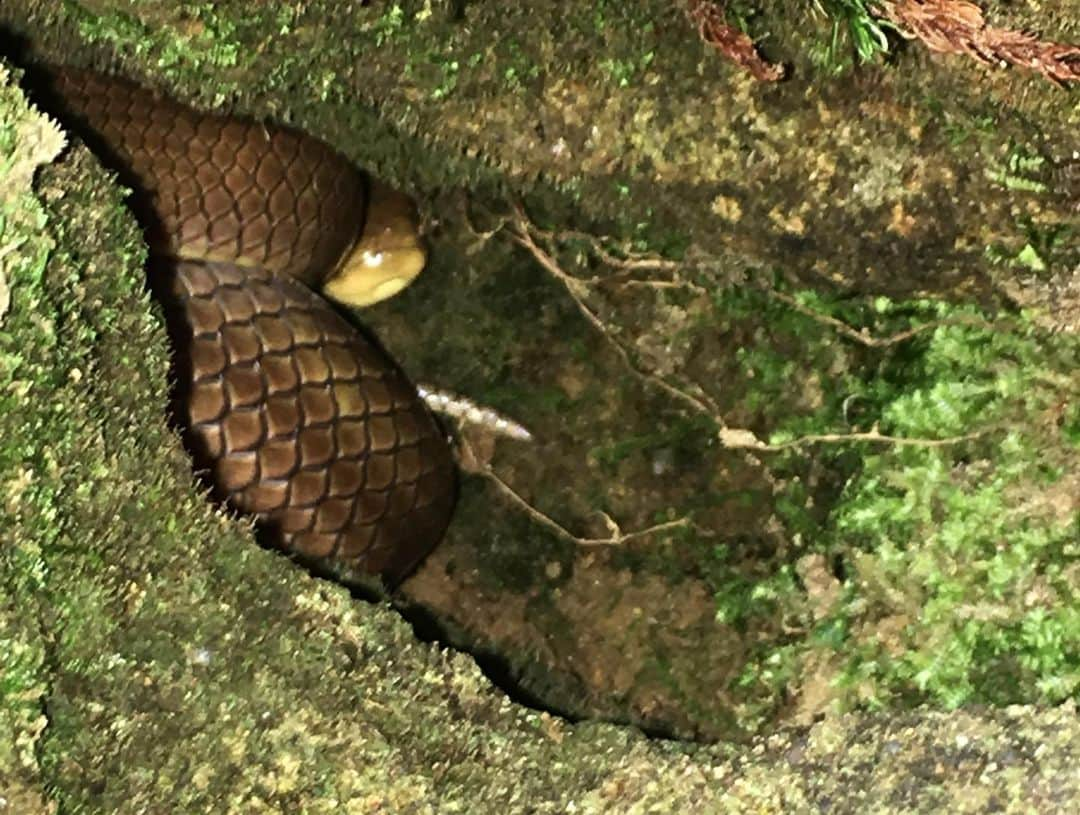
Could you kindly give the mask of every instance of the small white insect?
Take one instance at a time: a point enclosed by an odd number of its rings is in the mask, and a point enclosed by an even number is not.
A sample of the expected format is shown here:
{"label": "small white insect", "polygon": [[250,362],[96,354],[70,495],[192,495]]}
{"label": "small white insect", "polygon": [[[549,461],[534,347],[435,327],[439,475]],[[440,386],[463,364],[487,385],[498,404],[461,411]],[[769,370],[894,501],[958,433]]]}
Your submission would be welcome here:
{"label": "small white insect", "polygon": [[498,435],[521,441],[532,441],[533,435],[520,424],[500,414],[493,409],[479,405],[467,398],[425,385],[417,385],[417,392],[432,411],[445,415],[464,424],[472,424],[485,428]]}

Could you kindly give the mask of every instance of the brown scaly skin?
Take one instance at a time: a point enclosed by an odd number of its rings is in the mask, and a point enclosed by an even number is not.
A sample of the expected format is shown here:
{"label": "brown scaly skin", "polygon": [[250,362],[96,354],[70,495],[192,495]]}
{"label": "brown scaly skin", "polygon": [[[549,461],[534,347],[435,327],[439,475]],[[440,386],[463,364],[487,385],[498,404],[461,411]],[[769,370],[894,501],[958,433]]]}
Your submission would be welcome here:
{"label": "brown scaly skin", "polygon": [[151,247],[150,286],[165,307],[176,354],[177,398],[188,444],[199,468],[209,472],[215,494],[237,509],[256,516],[273,544],[317,565],[340,565],[397,583],[441,540],[450,517],[455,491],[454,466],[444,435],[406,376],[377,344],[360,333],[311,289],[326,286],[334,298],[361,306],[397,292],[415,277],[425,261],[409,200],[376,184],[370,206],[367,181],[343,156],[318,140],[284,128],[196,111],[123,80],[80,70],[61,69],[45,91],[46,104],[135,189],[135,204]]}

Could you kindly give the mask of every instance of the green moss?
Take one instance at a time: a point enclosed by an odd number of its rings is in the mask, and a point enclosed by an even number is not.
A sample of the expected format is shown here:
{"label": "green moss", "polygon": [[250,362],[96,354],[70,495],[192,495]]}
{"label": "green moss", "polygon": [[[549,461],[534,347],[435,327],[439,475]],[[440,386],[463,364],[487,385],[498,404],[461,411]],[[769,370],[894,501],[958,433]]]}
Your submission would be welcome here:
{"label": "green moss", "polygon": [[[54,243],[42,230],[48,217],[31,191],[31,179],[38,166],[51,160],[63,145],[63,137],[48,121],[31,111],[15,88],[8,68],[0,63],[0,593],[0,738],[0,786],[5,805],[30,813],[47,811],[40,761],[42,734],[48,724],[44,706],[51,681],[47,641],[42,635],[45,609],[42,596],[47,587],[49,569],[45,549],[55,537],[54,522],[58,512],[52,480],[42,465],[57,462],[46,444],[55,440],[56,427],[52,419],[32,411],[33,400],[48,394],[49,385],[38,386],[38,379],[55,377],[51,364],[55,332],[43,284],[46,261]],[[27,535],[26,526],[38,527],[43,534]]]}
{"label": "green moss", "polygon": [[[829,72],[836,73],[852,63],[851,56],[855,56],[863,64],[889,52],[888,33],[895,31],[895,27],[877,13],[872,4],[862,0],[815,0],[815,9],[829,20],[831,27],[828,40],[811,45],[811,57]],[[850,55],[845,53],[845,49],[854,53]]]}
{"label": "green moss", "polygon": [[[718,590],[719,617],[729,622],[757,615],[802,620],[799,640],[774,641],[746,668],[744,679],[767,696],[792,683],[824,654],[835,654],[842,665],[832,677],[834,703],[842,707],[928,699],[950,707],[973,702],[1061,701],[1077,694],[1080,653],[1062,634],[1078,621],[1073,562],[1080,528],[1075,496],[1080,450],[1070,438],[1065,411],[1080,361],[1080,340],[1039,330],[1025,316],[988,319],[972,308],[927,301],[834,301],[809,291],[794,296],[810,314],[772,305],[771,339],[740,355],[756,385],[758,405],[771,418],[773,445],[811,434],[835,434],[834,442],[780,454],[773,471],[789,478],[812,467],[844,476],[842,488],[825,517],[812,511],[813,494],[792,492],[776,506],[800,547],[780,556],[771,577],[721,579]],[[804,558],[807,552],[823,552],[833,565],[838,597],[827,609],[814,609],[803,592],[793,590],[790,558]],[[836,381],[823,402],[799,418],[782,417],[787,379],[809,368]],[[936,326],[875,350],[836,336],[827,319],[840,319],[869,338],[895,336],[926,324]],[[873,431],[914,443],[843,442],[845,434]],[[735,316],[750,294],[729,297]],[[941,447],[934,440],[960,438]],[[794,342],[803,350],[792,357]]]}
{"label": "green moss", "polygon": [[[760,269],[776,263],[800,280],[824,275],[855,291],[893,291],[879,316],[872,300],[799,293],[803,303],[859,327],[887,333],[935,316],[932,303],[910,300],[913,289],[959,299],[985,284],[984,245],[996,238],[1024,269],[1051,263],[1044,243],[1016,231],[1017,178],[1044,177],[1010,158],[1007,145],[1071,136],[1078,114],[1068,95],[1010,73],[992,74],[956,58],[928,61],[912,46],[894,67],[862,67],[857,82],[814,81],[759,87],[699,44],[668,1],[508,7],[502,3],[294,4],[286,12],[257,3],[200,4],[190,13],[171,3],[98,2],[18,4],[62,18],[77,7],[93,12],[60,40],[65,56],[76,31],[137,72],[165,66],[163,81],[188,96],[298,123],[420,194],[440,218],[444,244],[466,245],[469,237],[454,219],[462,201],[441,191],[465,188],[486,203],[509,191],[545,208],[547,226],[593,228],[680,257],[690,235],[712,269]],[[152,468],[119,455],[129,431],[112,421],[163,387],[157,378],[128,383],[127,370],[143,353],[107,340],[117,331],[144,338],[111,293],[75,311],[82,272],[60,272],[32,337],[9,354],[20,358],[68,341],[71,360],[84,360],[73,344],[96,342],[105,356],[93,365],[121,383],[107,400],[64,385],[72,366],[25,368],[55,390],[41,404],[63,403],[31,417],[51,445],[57,425],[72,421],[65,400],[85,403],[87,437],[112,445],[105,456],[80,448],[70,471],[55,452],[41,452],[34,471],[49,477],[32,497],[43,509],[34,531],[60,528],[67,500],[95,500],[78,533],[97,542],[74,565],[30,553],[21,575],[64,566],[62,585],[96,580],[99,573],[166,575],[181,588],[156,596],[134,646],[109,621],[74,622],[62,661],[77,667],[102,650],[112,654],[57,694],[56,755],[69,745],[95,783],[115,772],[127,782],[167,756],[140,757],[144,742],[79,741],[82,731],[103,732],[112,721],[87,715],[85,697],[110,665],[151,673],[172,711],[199,659],[179,660],[177,648],[198,656],[207,638],[238,636],[183,603],[186,598],[255,609],[230,657],[242,671],[296,657],[303,681],[316,685],[337,651],[311,657],[302,637],[264,632],[257,616],[281,614],[294,586],[220,526],[208,533],[236,542],[206,549],[178,539],[178,517],[135,533],[100,535],[118,517],[139,527],[150,505],[185,501],[166,484],[134,477]],[[887,602],[921,601],[913,585],[871,559],[876,545],[865,529],[839,530],[832,509],[857,501],[918,502],[920,477],[954,490],[957,507],[991,511],[1011,489],[1062,484],[1038,479],[1029,465],[1004,466],[1006,452],[980,443],[957,448],[988,469],[995,493],[949,480],[971,470],[964,458],[925,459],[857,446],[776,459],[770,472],[785,487],[775,506],[787,536],[770,549],[738,505],[773,506],[769,488],[729,482],[730,460],[699,451],[695,463],[716,469],[675,496],[659,494],[657,507],[710,508],[734,549],[709,575],[725,615],[765,648],[748,664],[736,703],[753,709],[743,722],[768,721],[783,691],[799,690],[815,660],[856,656],[850,679],[834,664],[829,680],[843,675],[842,702],[950,698],[947,681],[967,695],[970,660],[998,647],[987,624],[971,632],[938,625],[961,649],[920,687],[924,664],[899,668],[865,645],[892,618],[858,604],[873,592],[860,586],[824,621],[790,589],[803,553],[830,554],[833,580],[888,580]],[[520,253],[501,260],[456,256],[431,270],[447,296],[414,290],[412,303],[448,306],[414,334],[421,372],[458,379],[472,395],[501,394],[528,419],[535,401],[554,437],[612,449],[617,483],[631,485],[642,464],[675,443],[690,456],[694,434],[634,426],[656,414],[621,369],[603,362],[604,348],[552,285],[547,295]],[[928,335],[889,354],[863,350],[805,316],[750,294],[741,314],[725,299],[695,335],[746,348],[732,367],[705,368],[724,405],[763,436],[850,429],[884,415],[901,432],[906,409],[923,423],[969,421],[968,396],[1022,424],[1032,408],[969,375],[989,359],[964,358],[963,347],[986,342],[979,334],[952,339],[953,348],[930,352]],[[510,587],[535,590],[546,554],[569,560],[565,548],[538,546],[524,522],[502,525],[487,496],[477,496],[461,537],[495,542]],[[1053,639],[1069,619],[1011,621],[1003,646],[1021,662],[1025,694],[1046,680],[1050,691],[1072,656]],[[603,482],[568,477],[565,459],[536,497],[544,508],[574,522],[594,507],[640,505],[640,492],[611,496]],[[617,419],[618,434],[566,412],[542,376],[564,361],[554,335],[594,383],[578,399]],[[260,720],[242,701],[254,692],[279,700],[305,691],[221,672],[193,709],[202,722],[217,705],[244,707],[245,725]],[[799,58],[828,25],[805,26],[804,6],[764,2],[760,25],[773,31],[768,49]],[[126,585],[118,581],[73,591],[63,617],[123,615]],[[952,574],[964,560],[937,539],[930,558],[947,611],[969,587]],[[714,544],[687,536],[674,551],[695,569]],[[142,675],[108,696],[128,734],[126,698],[138,696]],[[1025,564],[1048,568],[1058,554],[1045,537],[1024,552]],[[878,456],[882,473],[909,472],[906,479],[858,492]],[[913,530],[934,537],[943,508],[931,501]],[[645,555],[617,553],[615,563],[677,560],[659,545]],[[455,286],[486,274],[507,282],[482,284],[483,299]],[[174,575],[185,558],[204,558],[211,571]],[[37,451],[34,440],[7,443],[11,461]],[[333,789],[335,775],[319,767],[311,788]],[[122,487],[98,493],[102,477],[126,472]],[[342,48],[322,45],[326,34],[356,32]],[[1062,418],[1062,437],[1076,438],[1075,411]],[[924,630],[904,648],[929,655]],[[181,456],[170,463],[182,484],[190,477]],[[266,583],[267,592],[232,593],[250,581]],[[958,550],[986,560],[986,541]],[[723,289],[739,276],[701,276]],[[245,782],[270,765],[262,752]],[[1053,390],[1035,382],[1030,397],[1041,400]],[[511,291],[532,276],[535,287],[522,296]],[[305,709],[305,724],[318,729],[320,717]],[[941,369],[927,367],[929,357],[953,361]],[[947,99],[944,116],[927,98]],[[551,364],[522,365],[550,353]],[[535,21],[558,19],[553,33]],[[159,537],[167,554],[150,556]],[[182,784],[187,768],[169,766]],[[1017,346],[995,345],[1007,359]],[[340,596],[329,606],[349,614]],[[72,538],[60,554],[80,549]]]}

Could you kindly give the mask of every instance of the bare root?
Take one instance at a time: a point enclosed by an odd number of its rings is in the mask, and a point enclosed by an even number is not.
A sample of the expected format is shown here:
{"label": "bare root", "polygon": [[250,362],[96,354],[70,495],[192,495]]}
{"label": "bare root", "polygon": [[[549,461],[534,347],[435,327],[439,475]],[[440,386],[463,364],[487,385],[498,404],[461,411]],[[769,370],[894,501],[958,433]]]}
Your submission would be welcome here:
{"label": "bare root", "polygon": [[458,442],[460,446],[462,467],[468,472],[481,476],[490,482],[502,496],[535,522],[566,541],[582,547],[618,546],[654,535],[679,529],[693,528],[700,534],[710,534],[695,526],[688,516],[660,523],[632,532],[624,532],[616,521],[603,511],[598,511],[608,531],[607,537],[589,537],[577,535],[532,504],[496,473],[485,455],[477,452],[467,434],[460,434]]}

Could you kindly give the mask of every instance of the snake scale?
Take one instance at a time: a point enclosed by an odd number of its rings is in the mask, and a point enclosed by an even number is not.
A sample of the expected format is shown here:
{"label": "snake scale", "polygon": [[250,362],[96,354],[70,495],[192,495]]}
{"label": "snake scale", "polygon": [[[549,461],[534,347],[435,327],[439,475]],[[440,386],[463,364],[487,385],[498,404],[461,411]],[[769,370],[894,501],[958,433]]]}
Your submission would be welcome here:
{"label": "snake scale", "polygon": [[149,244],[148,285],[164,308],[174,348],[174,410],[197,468],[206,473],[214,496],[242,513],[253,515],[270,543],[315,566],[341,566],[397,583],[441,540],[452,512],[456,481],[452,456],[444,434],[406,375],[379,345],[345,320],[317,290],[346,305],[365,305],[396,293],[418,273],[424,262],[410,200],[371,181],[330,145],[289,128],[195,110],[123,79],[65,67],[49,72],[43,102],[134,190],[133,204]]}

